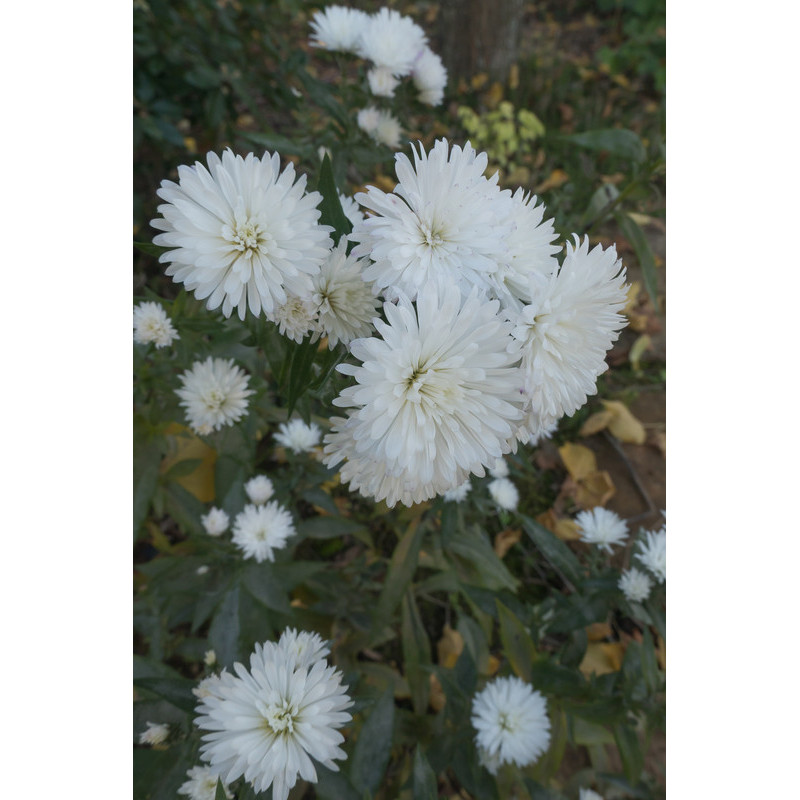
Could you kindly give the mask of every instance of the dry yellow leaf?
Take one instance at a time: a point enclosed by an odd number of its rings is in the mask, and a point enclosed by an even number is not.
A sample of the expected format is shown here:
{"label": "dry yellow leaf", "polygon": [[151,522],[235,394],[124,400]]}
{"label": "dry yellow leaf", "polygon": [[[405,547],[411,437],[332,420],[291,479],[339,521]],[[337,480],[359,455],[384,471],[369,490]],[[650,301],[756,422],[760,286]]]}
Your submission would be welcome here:
{"label": "dry yellow leaf", "polygon": [[658,449],[665,458],[666,456],[666,436],[664,432],[660,431],[657,431],[652,434],[653,443]]}
{"label": "dry yellow leaf", "polygon": [[582,445],[571,443],[567,443],[558,449],[565,466],[572,477],[577,481],[579,481],[597,471],[596,457],[593,451]]}
{"label": "dry yellow leaf", "polygon": [[214,467],[217,456],[216,451],[207,445],[187,428],[174,422],[165,431],[169,444],[169,451],[162,461],[160,472],[163,474],[180,462],[189,460],[200,459],[200,462],[192,472],[186,475],[176,478],[176,482],[193,495],[200,501],[204,503],[212,502],[215,496],[214,487]]}
{"label": "dry yellow leaf", "polygon": [[487,671],[488,676],[493,676],[497,672],[499,668],[501,663],[499,659],[493,655],[489,655],[487,668],[488,672]]}
{"label": "dry yellow leaf", "polygon": [[436,647],[437,649],[438,663],[447,668],[453,668],[463,650],[464,644],[463,638],[459,632],[451,628],[449,624],[445,624],[442,637],[437,643]]}
{"label": "dry yellow leaf", "polygon": [[516,186],[523,185],[527,185],[530,181],[531,177],[531,173],[529,168],[523,165],[516,167],[506,175],[503,181],[505,185],[512,185]]}
{"label": "dry yellow leaf", "polygon": [[535,187],[534,191],[536,194],[540,194],[550,190],[559,188],[565,184],[569,179],[568,173],[561,169],[556,169],[551,172],[549,177]]}
{"label": "dry yellow leaf", "polygon": [[599,622],[591,624],[586,627],[586,630],[588,641],[593,642],[601,641],[612,636],[613,633],[610,624]]}
{"label": "dry yellow leaf", "polygon": [[485,73],[478,73],[472,77],[470,82],[473,89],[478,90],[484,86],[488,81],[488,75]]}
{"label": "dry yellow leaf", "polygon": [[592,473],[579,481],[575,495],[575,502],[585,510],[596,506],[604,506],[616,494],[616,488],[607,470],[603,470]]}
{"label": "dry yellow leaf", "polygon": [[567,541],[573,541],[578,540],[582,537],[579,532],[578,527],[574,520],[566,518],[558,520],[553,531],[558,538]]}
{"label": "dry yellow leaf", "polygon": [[632,281],[628,289],[626,296],[626,303],[623,309],[623,313],[627,313],[634,308],[637,302],[639,294],[641,290],[641,285],[639,281]]}
{"label": "dry yellow leaf", "polygon": [[591,415],[583,424],[579,432],[580,436],[585,437],[593,435],[607,428],[613,416],[613,412],[606,410],[602,410]]}
{"label": "dry yellow leaf", "polygon": [[622,643],[591,642],[588,646],[586,653],[579,667],[580,671],[587,677],[593,673],[601,675],[617,671],[621,668],[625,648]]}
{"label": "dry yellow leaf", "polygon": [[446,703],[446,697],[440,682],[435,674],[431,673],[429,677],[430,690],[429,697],[429,704],[434,711],[438,712],[442,710]]}
{"label": "dry yellow leaf", "polygon": [[629,360],[634,370],[639,372],[640,366],[640,359],[646,350],[651,349],[652,345],[651,337],[647,334],[641,334],[636,340],[632,346],[629,353]]}
{"label": "dry yellow leaf", "polygon": [[605,409],[611,411],[614,415],[608,426],[609,431],[622,442],[638,444],[644,444],[646,437],[646,432],[641,422],[635,418],[628,408],[622,403],[618,401],[602,401]]}
{"label": "dry yellow leaf", "polygon": [[496,535],[494,542],[494,550],[498,557],[502,559],[513,545],[520,541],[521,537],[521,530],[507,528]]}

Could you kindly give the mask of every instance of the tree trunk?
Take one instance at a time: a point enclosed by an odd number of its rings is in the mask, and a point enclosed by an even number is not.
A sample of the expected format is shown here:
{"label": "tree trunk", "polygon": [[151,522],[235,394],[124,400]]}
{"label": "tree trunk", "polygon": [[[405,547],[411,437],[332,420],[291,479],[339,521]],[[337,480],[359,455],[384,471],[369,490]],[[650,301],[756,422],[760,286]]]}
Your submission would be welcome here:
{"label": "tree trunk", "polygon": [[524,8],[523,0],[447,0],[441,4],[440,16],[442,41],[441,55],[454,86],[461,77],[468,78],[480,72],[486,72],[491,79],[503,82],[508,79],[510,66],[516,62],[518,56],[519,34]]}

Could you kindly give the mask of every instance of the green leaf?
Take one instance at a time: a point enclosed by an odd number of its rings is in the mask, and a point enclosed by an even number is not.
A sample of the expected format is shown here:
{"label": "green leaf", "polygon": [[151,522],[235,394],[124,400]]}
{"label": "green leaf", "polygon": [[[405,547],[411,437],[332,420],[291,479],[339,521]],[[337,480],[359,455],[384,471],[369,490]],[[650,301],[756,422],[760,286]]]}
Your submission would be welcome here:
{"label": "green leaf", "polygon": [[551,739],[549,748],[543,756],[537,761],[532,773],[533,777],[544,784],[548,784],[550,780],[558,771],[564,756],[568,737],[568,728],[565,714],[562,710],[558,709],[550,712],[551,730]]}
{"label": "green leaf", "polygon": [[137,536],[149,512],[151,500],[158,485],[159,475],[159,470],[163,453],[163,441],[152,439],[143,443],[137,443],[134,454],[133,523],[134,536]]}
{"label": "green leaf", "polygon": [[227,800],[227,795],[224,788],[221,778],[218,778],[217,784],[215,792],[215,800]]}
{"label": "green leaf", "polygon": [[133,244],[135,248],[141,251],[157,258],[175,248],[168,248],[145,242],[140,242],[134,241]]}
{"label": "green leaf", "polygon": [[268,608],[286,614],[291,614],[291,608],[288,593],[282,585],[278,576],[279,568],[268,562],[248,565],[243,572],[242,583],[252,596]]}
{"label": "green leaf", "polygon": [[627,129],[611,128],[578,133],[565,137],[567,141],[578,146],[595,151],[604,151],[636,163],[644,162],[647,154],[643,142],[635,132]]}
{"label": "green leaf", "polygon": [[573,740],[577,745],[587,746],[613,744],[614,740],[613,734],[604,726],[594,723],[588,721],[579,717],[573,717],[572,724]]}
{"label": "green leaf", "polygon": [[528,631],[511,611],[498,600],[496,600],[500,625],[500,635],[504,653],[508,658],[514,672],[518,677],[527,682],[531,682],[531,668],[537,654],[534,644]]}
{"label": "green leaf", "polygon": [[318,347],[317,342],[312,342],[310,335],[299,344],[291,342],[288,357],[288,376],[286,383],[287,414],[290,418],[297,402],[308,388],[311,382],[313,371],[313,365]]}
{"label": "green leaf", "polygon": [[617,212],[614,216],[623,234],[634,248],[642,273],[644,283],[654,307],[659,310],[658,293],[655,260],[651,247],[642,229],[628,213]]}
{"label": "green leaf", "polygon": [[168,701],[181,710],[191,713],[195,711],[197,700],[191,690],[197,685],[192,681],[182,678],[148,677],[133,679],[134,686],[147,690]]}
{"label": "green leaf", "polygon": [[395,708],[393,693],[390,688],[380,698],[362,727],[355,746],[350,771],[351,781],[358,792],[374,794],[380,785],[390,758],[394,725]]}
{"label": "green leaf", "polygon": [[624,773],[628,781],[633,784],[637,783],[643,767],[644,757],[635,728],[628,723],[619,723],[613,728],[614,738],[622,760]]}
{"label": "green leaf", "polygon": [[543,786],[538,782],[528,777],[524,776],[523,781],[530,796],[530,800],[561,800],[563,795]]}
{"label": "green leaf", "polygon": [[491,591],[506,589],[515,592],[518,582],[495,552],[486,534],[476,526],[471,526],[461,530],[455,531],[449,540],[446,550],[447,554],[457,567],[460,577],[463,581]]}
{"label": "green leaf", "polygon": [[364,525],[357,521],[336,516],[314,516],[301,521],[296,528],[300,539],[330,539],[348,535],[353,535],[364,530]]}
{"label": "green leaf", "polygon": [[347,775],[339,771],[334,771],[317,763],[316,767],[318,782],[314,788],[315,793],[319,800],[362,800],[361,795],[356,791]]}
{"label": "green leaf", "polygon": [[659,690],[661,683],[656,657],[654,643],[649,629],[645,629],[641,646],[642,674],[648,689],[652,694]]}
{"label": "green leaf", "polygon": [[218,663],[223,667],[231,668],[237,656],[239,631],[239,588],[238,583],[226,594],[212,621],[209,631],[209,641],[217,656]]}
{"label": "green leaf", "polygon": [[422,715],[426,713],[429,697],[430,684],[427,672],[421,667],[431,665],[430,642],[415,601],[413,589],[409,588],[404,595],[402,605],[402,622],[401,626],[404,672],[408,684],[415,713]]}
{"label": "green leaf", "polygon": [[330,159],[326,152],[321,164],[317,188],[324,198],[318,207],[321,213],[319,223],[333,227],[335,231],[335,238],[337,242],[341,236],[348,234],[352,231],[352,224],[344,213],[337,191]]}
{"label": "green leaf", "polygon": [[420,746],[418,744],[415,750],[412,775],[413,783],[413,794],[414,800],[437,800],[438,796],[438,784],[436,776]]}
{"label": "green leaf", "polygon": [[566,544],[560,540],[549,530],[534,520],[520,514],[524,530],[537,548],[553,567],[573,583],[578,583],[582,576],[582,569],[579,561]]}

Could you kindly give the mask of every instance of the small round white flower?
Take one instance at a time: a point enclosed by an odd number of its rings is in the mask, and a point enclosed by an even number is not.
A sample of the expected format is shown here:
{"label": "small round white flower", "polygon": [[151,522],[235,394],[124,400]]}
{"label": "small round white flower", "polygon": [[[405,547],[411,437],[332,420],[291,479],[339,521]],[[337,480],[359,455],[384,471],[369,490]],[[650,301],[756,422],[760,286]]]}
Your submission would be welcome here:
{"label": "small round white flower", "polygon": [[497,478],[489,483],[487,488],[492,499],[496,505],[502,509],[512,511],[516,509],[519,501],[519,494],[515,485],[507,478]]}
{"label": "small round white flower", "polygon": [[509,475],[509,469],[506,460],[503,458],[498,458],[489,470],[490,475],[494,478],[507,478]]}
{"label": "small round white flower", "polygon": [[618,586],[628,600],[632,602],[642,602],[647,599],[652,588],[652,582],[649,576],[645,573],[633,567],[622,574],[618,582]]}
{"label": "small round white flower", "polygon": [[333,349],[339,341],[347,345],[354,339],[371,335],[373,328],[371,321],[376,315],[380,302],[375,296],[371,286],[363,277],[364,262],[347,253],[347,240],[344,235],[323,264],[319,273],[314,279],[313,301],[316,307],[320,332],[327,336],[329,349]]}
{"label": "small round white flower", "polygon": [[612,553],[612,545],[621,545],[627,537],[627,524],[614,511],[598,506],[588,510],[584,510],[577,514],[575,521],[580,531],[582,541],[595,545],[609,553]]}
{"label": "small round white flower", "polygon": [[399,148],[402,129],[399,121],[389,112],[385,110],[380,110],[370,106],[358,112],[357,121],[360,128],[377,142],[392,148]]}
{"label": "small round white flower", "polygon": [[[208,766],[197,765],[186,772],[188,779],[178,790],[178,794],[186,795],[192,800],[215,800],[218,777]],[[227,785],[223,783],[223,789],[228,800],[233,800],[234,795],[230,791]]]}
{"label": "small round white flower", "polygon": [[397,11],[383,7],[375,14],[369,16],[361,32],[361,41],[358,54],[371,61],[377,66],[383,67],[398,77],[409,75],[417,58],[426,46],[427,38],[423,30],[409,17],[401,15]]}
{"label": "small round white flower", "polygon": [[164,180],[157,194],[167,202],[157,208],[162,217],[152,220],[151,225],[164,232],[154,237],[154,243],[172,249],[160,256],[159,261],[170,263],[165,273],[207,302],[208,309],[220,308],[227,318],[235,307],[242,321],[248,308],[256,316],[264,309],[269,315],[277,305],[287,303],[287,294],[303,297],[310,291],[310,276],[316,272],[332,243],[329,236],[330,227],[317,224],[321,213],[317,208],[322,198],[319,192],[306,193],[306,175],[295,180],[294,165],[290,163],[280,172],[280,155],[265,153],[261,160],[250,153],[244,159],[228,149],[220,157],[213,153],[207,154],[208,169],[198,162],[193,166],[178,167],[179,183]]}
{"label": "small round white flower", "polygon": [[144,302],[135,307],[133,313],[134,341],[141,344],[153,343],[157,349],[171,345],[173,341],[180,338],[163,308],[157,302]]}
{"label": "small round white flower", "polygon": [[488,684],[473,700],[471,721],[477,733],[476,740],[479,751],[484,751],[484,762],[498,767],[508,762],[521,767],[534,763],[548,748],[550,741],[550,723],[545,700],[541,694],[515,676],[498,678]]}
{"label": "small round white flower", "polygon": [[295,342],[301,343],[305,337],[314,332],[317,326],[316,308],[311,298],[311,288],[309,288],[309,295],[302,298],[288,293],[286,303],[278,304],[268,316],[279,328],[280,333]]}
{"label": "small round white flower", "polygon": [[274,494],[274,487],[272,481],[265,475],[257,475],[245,483],[244,488],[247,495],[251,502],[256,505],[262,505],[268,501]]}
{"label": "small round white flower", "polygon": [[445,501],[450,502],[461,502],[465,499],[471,488],[471,482],[469,478],[453,489],[446,491],[443,496]]}
{"label": "small round white flower", "polygon": [[419,93],[419,99],[422,103],[434,106],[440,105],[444,98],[444,92],[447,82],[447,71],[440,57],[427,46],[421,53],[415,62],[411,73],[413,82]]}
{"label": "small round white flower", "polygon": [[645,541],[639,543],[640,552],[636,556],[637,560],[653,574],[659,583],[665,582],[666,576],[666,527],[664,526],[658,531],[644,531]]}
{"label": "small round white flower", "polygon": [[380,97],[393,98],[396,87],[399,85],[399,80],[393,76],[392,72],[387,67],[375,67],[368,72],[367,77],[370,92],[374,95]]}
{"label": "small round white flower", "polygon": [[205,652],[204,657],[204,664],[207,666],[213,666],[216,662],[217,659],[215,651],[212,649]]}
{"label": "small round white flower", "polygon": [[274,551],[284,547],[288,538],[296,533],[291,514],[274,500],[260,506],[248,505],[235,517],[232,541],[242,550],[246,558],[255,558],[256,562],[274,561]]}
{"label": "small round white flower", "polygon": [[274,437],[277,443],[297,454],[309,452],[320,443],[321,431],[315,423],[306,424],[302,419],[296,418],[286,423],[281,423],[278,431]]}
{"label": "small round white flower", "polygon": [[593,790],[584,788],[580,788],[579,793],[579,800],[604,800],[602,796]]}
{"label": "small round white flower", "polygon": [[207,534],[214,537],[219,536],[227,530],[230,522],[228,514],[224,510],[214,507],[212,507],[207,514],[201,517],[201,521]]}
{"label": "small round white flower", "polygon": [[361,35],[369,15],[365,12],[337,5],[331,5],[320,11],[315,12],[310,23],[312,30],[310,41],[311,45],[331,51],[357,53],[360,45]]}
{"label": "small round white flower", "polygon": [[209,567],[206,565],[200,565],[202,566],[198,567],[195,574],[199,576],[206,575],[209,571]]}
{"label": "small round white flower", "polygon": [[329,769],[339,771],[334,759],[345,759],[347,754],[338,746],[345,740],[338,729],[353,718],[346,710],[353,704],[341,682],[342,674],[322,658],[309,666],[297,662],[296,656],[273,642],[257,646],[251,656],[249,670],[239,663],[234,664],[236,675],[218,689],[218,694],[207,696],[199,702],[196,723],[204,732],[201,755],[228,784],[242,776],[258,792],[264,792],[271,786],[274,800],[286,800],[298,777],[316,784],[317,774],[312,758]]}
{"label": "small round white flower", "polygon": [[308,667],[312,666],[315,662],[325,658],[330,654],[330,646],[315,632],[298,631],[293,628],[286,628],[280,638],[278,644],[287,654],[293,655],[299,666]]}
{"label": "small round white flower", "polygon": [[169,724],[159,724],[148,721],[146,730],[140,734],[139,740],[141,744],[152,745],[160,745],[169,737]]}
{"label": "small round white flower", "polygon": [[190,370],[183,373],[180,377],[183,387],[175,392],[181,399],[180,405],[186,409],[187,419],[193,430],[202,435],[206,435],[224,426],[231,425],[240,420],[247,410],[248,398],[254,392],[248,388],[248,376],[230,360],[209,357],[203,362],[195,362]]}

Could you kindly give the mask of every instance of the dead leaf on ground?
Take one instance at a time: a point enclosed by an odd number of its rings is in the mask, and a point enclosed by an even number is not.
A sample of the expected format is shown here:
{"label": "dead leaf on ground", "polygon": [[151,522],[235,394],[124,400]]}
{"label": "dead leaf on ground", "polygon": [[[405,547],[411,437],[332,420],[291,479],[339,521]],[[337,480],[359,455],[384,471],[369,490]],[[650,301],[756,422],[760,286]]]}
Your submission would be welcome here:
{"label": "dead leaf on ground", "polygon": [[450,669],[454,667],[464,647],[464,640],[460,633],[452,628],[447,624],[445,624],[441,639],[436,643],[438,662],[440,665]]}
{"label": "dead leaf on ground", "polygon": [[601,470],[590,475],[578,482],[577,490],[574,496],[575,502],[585,510],[597,506],[604,506],[616,493],[616,488],[610,475],[607,470]]}
{"label": "dead leaf on ground", "polygon": [[582,445],[571,443],[567,443],[559,448],[559,453],[565,466],[572,478],[578,481],[596,472],[597,468],[596,457],[593,451]]}
{"label": "dead leaf on ground", "polygon": [[622,403],[618,401],[607,401],[603,401],[604,409],[590,416],[581,428],[580,436],[589,436],[606,429],[622,442],[638,444],[644,444],[646,437],[646,432],[641,422],[635,418],[628,408]]}
{"label": "dead leaf on ground", "polygon": [[212,502],[215,498],[214,483],[214,467],[218,453],[206,444],[185,426],[173,423],[166,429],[170,450],[163,460],[160,469],[162,475],[174,466],[183,461],[199,459],[200,462],[191,473],[177,477],[175,481],[199,500],[204,503]]}
{"label": "dead leaf on ground", "polygon": [[597,642],[612,637],[613,633],[611,628],[608,623],[599,622],[588,625],[586,628],[587,637],[590,642]]}
{"label": "dead leaf on ground", "polygon": [[502,559],[513,545],[520,541],[521,537],[521,529],[513,529],[507,528],[496,535],[494,542],[494,550],[498,557]]}
{"label": "dead leaf on ground", "polygon": [[565,184],[569,179],[568,173],[561,169],[556,169],[551,172],[549,177],[535,187],[534,192],[539,195],[550,190],[559,188]]}
{"label": "dead leaf on ground", "polygon": [[592,642],[588,645],[586,653],[579,667],[580,671],[588,678],[592,673],[599,675],[620,671],[625,650],[625,646],[620,642],[609,643],[601,642]]}
{"label": "dead leaf on ground", "polygon": [[441,711],[445,706],[447,700],[440,682],[435,674],[431,673],[429,677],[430,692],[429,695],[429,703],[432,709],[437,712]]}

